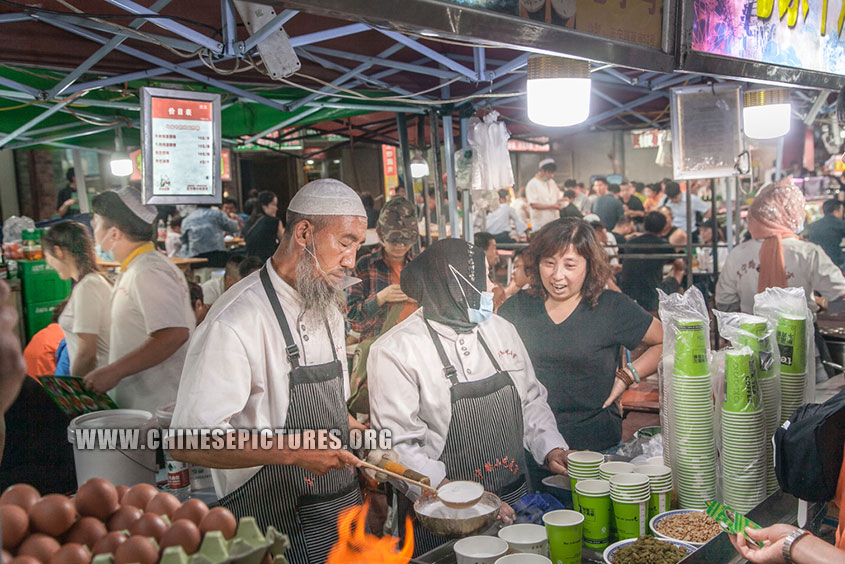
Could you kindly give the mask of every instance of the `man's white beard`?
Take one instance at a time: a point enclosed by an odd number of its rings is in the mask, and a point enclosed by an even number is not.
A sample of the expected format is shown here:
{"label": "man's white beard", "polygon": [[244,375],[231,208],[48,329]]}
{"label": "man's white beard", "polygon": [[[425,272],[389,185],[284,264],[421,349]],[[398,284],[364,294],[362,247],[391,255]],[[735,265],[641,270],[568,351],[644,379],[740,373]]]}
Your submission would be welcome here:
{"label": "man's white beard", "polygon": [[344,292],[337,290],[324,278],[316,267],[312,258],[307,253],[303,253],[297,262],[295,272],[296,288],[304,302],[303,316],[314,321],[320,321],[324,318],[328,319],[332,311],[336,310],[345,320],[346,310],[346,297]]}

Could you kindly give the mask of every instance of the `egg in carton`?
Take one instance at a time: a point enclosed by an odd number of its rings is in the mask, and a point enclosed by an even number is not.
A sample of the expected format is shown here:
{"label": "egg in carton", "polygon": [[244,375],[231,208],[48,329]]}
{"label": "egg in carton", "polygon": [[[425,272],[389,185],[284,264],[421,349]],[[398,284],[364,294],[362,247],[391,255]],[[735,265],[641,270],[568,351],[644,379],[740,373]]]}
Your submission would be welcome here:
{"label": "egg in carton", "polygon": [[[197,552],[189,556],[181,546],[169,546],[163,550],[158,564],[289,564],[284,554],[290,546],[288,536],[279,532],[272,526],[268,528],[266,535],[261,532],[254,517],[245,517],[240,519],[235,535],[227,541],[221,531],[210,531],[206,533]],[[96,555],[91,564],[115,564],[113,553]],[[273,559],[268,558],[272,553]]]}

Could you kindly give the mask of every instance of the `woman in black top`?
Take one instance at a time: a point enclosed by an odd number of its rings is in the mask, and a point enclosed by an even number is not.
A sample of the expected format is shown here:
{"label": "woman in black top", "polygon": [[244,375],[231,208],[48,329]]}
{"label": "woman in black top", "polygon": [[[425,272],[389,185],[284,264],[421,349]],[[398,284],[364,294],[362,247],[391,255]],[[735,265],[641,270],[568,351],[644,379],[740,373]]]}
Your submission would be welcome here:
{"label": "woman in black top", "polygon": [[526,346],[537,376],[549,392],[548,401],[555,415],[559,430],[572,449],[602,451],[613,448],[621,441],[622,429],[621,415],[615,402],[634,380],[633,372],[627,367],[618,370],[622,346],[632,350],[644,343],[649,348],[632,363],[637,373],[645,377],[655,372],[662,352],[662,327],[660,322],[623,294],[605,288],[611,274],[607,256],[590,225],[582,220],[567,218],[549,223],[534,236],[524,256],[525,268],[530,280],[530,289],[521,291],[502,305],[498,313],[515,325]]}
{"label": "woman in black top", "polygon": [[276,214],[278,210],[278,199],[274,193],[269,191],[262,191],[258,195],[251,214],[244,228],[244,234],[247,256],[255,256],[264,261],[273,255],[284,232],[284,227]]}

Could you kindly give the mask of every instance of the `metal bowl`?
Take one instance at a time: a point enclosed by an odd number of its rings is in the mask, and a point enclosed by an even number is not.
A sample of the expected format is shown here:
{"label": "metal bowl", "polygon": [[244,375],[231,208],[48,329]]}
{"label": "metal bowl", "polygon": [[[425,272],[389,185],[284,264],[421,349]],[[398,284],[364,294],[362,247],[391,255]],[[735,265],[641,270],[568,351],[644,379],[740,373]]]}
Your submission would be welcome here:
{"label": "metal bowl", "polygon": [[[434,496],[421,497],[413,504],[416,516],[422,526],[431,532],[447,538],[460,538],[478,533],[489,529],[497,519],[501,501],[497,496],[486,491],[479,502],[491,506],[491,510],[483,514],[465,518],[445,518],[426,515],[425,510],[428,505],[439,502],[438,498]],[[457,514],[461,512],[456,510]]]}

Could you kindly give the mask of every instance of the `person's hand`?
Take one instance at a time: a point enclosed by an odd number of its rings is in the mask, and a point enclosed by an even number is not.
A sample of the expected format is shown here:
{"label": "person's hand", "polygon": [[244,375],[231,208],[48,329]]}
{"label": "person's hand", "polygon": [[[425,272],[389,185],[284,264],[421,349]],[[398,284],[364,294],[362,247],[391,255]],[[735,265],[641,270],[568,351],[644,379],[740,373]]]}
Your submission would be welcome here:
{"label": "person's hand", "polygon": [[90,390],[96,393],[101,394],[113,389],[119,382],[121,378],[117,372],[113,369],[111,365],[106,365],[89,372],[83,379],[83,385]]}
{"label": "person's hand", "polygon": [[[385,458],[392,462],[399,463],[399,455],[393,450],[374,449],[367,452],[364,459],[367,463],[378,466],[382,461]],[[369,468],[363,468],[362,473],[370,479],[380,483],[385,482],[390,478],[387,474],[373,470]]]}
{"label": "person's hand", "polygon": [[741,556],[751,562],[763,564],[780,564],[785,562],[782,553],[783,541],[786,536],[793,531],[796,527],[784,524],[776,524],[772,526],[760,529],[754,529],[746,527],[745,532],[752,541],[763,541],[765,545],[761,548],[748,541],[743,534],[729,535],[729,539]]}
{"label": "person's hand", "polygon": [[508,296],[504,288],[497,284],[492,291],[493,294],[494,310],[498,310],[499,307],[507,300]]}
{"label": "person's hand", "polygon": [[26,367],[22,353],[19,339],[13,334],[18,322],[18,316],[16,310],[12,306],[4,305],[9,293],[9,288],[5,282],[0,282],[0,364],[3,368],[0,374],[0,418],[11,405],[17,396],[26,373]]}
{"label": "person's hand", "polygon": [[509,525],[513,524],[516,518],[516,514],[510,505],[505,502],[502,502],[499,511],[497,519],[501,520],[504,525]]}
{"label": "person's hand", "polygon": [[564,450],[560,448],[555,448],[547,454],[545,462],[550,471],[555,474],[567,474],[568,457],[572,450]]}
{"label": "person's hand", "polygon": [[[613,386],[611,392],[602,405],[603,410],[621,398],[622,394],[627,390],[628,384],[617,376],[614,380]],[[633,380],[633,376],[629,377]],[[628,371],[627,367],[625,370]]]}
{"label": "person's hand", "polygon": [[311,473],[319,476],[325,474],[333,469],[341,469],[352,466],[357,467],[361,462],[355,455],[348,451],[343,449],[300,449],[296,451],[296,457],[293,463]]}
{"label": "person's hand", "polygon": [[407,295],[402,292],[399,284],[391,284],[386,288],[377,293],[376,296],[377,303],[380,307],[386,303],[406,302],[409,299]]}

